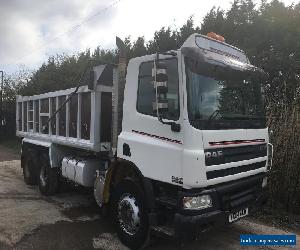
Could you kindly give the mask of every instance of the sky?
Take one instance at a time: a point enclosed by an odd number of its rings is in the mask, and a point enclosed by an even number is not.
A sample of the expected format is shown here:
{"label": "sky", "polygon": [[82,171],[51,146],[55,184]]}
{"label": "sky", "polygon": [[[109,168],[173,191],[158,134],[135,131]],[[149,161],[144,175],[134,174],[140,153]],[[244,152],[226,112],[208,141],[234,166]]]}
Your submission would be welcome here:
{"label": "sky", "polygon": [[[189,17],[193,16],[195,25],[200,25],[203,18],[214,5],[225,10],[229,8],[233,0],[186,0],[182,1],[172,0],[50,0],[46,1],[36,0],[0,0],[0,70],[4,70],[8,74],[16,72],[19,68],[36,69],[50,56],[63,53],[71,54],[83,51],[89,48],[93,49],[99,46],[104,49],[115,48],[115,37],[118,36],[123,39],[129,35],[133,40],[140,36],[144,36],[146,41],[152,39],[154,32],[165,26],[169,26],[174,29],[181,27]],[[290,5],[293,0],[282,0],[286,5]],[[259,4],[259,0],[253,1]]]}

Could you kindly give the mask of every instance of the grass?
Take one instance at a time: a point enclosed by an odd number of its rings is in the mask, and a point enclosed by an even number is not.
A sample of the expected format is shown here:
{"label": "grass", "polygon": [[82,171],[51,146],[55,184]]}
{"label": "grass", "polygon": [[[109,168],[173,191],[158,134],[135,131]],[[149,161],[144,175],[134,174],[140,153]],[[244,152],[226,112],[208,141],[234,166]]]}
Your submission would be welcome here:
{"label": "grass", "polygon": [[12,150],[14,152],[18,154],[20,153],[21,149],[21,138],[17,137],[12,137],[8,138],[2,139],[0,141],[0,145],[1,145]]}

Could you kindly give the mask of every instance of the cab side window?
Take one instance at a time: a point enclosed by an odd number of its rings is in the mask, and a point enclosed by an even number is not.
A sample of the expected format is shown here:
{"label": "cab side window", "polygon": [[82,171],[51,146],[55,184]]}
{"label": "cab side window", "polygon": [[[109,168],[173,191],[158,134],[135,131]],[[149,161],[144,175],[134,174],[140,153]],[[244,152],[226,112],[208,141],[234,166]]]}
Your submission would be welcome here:
{"label": "cab side window", "polygon": [[[152,69],[154,66],[154,61],[148,61],[150,62],[145,62],[140,65],[139,74],[138,92],[137,103],[137,111],[143,114],[157,117],[156,112],[157,111],[153,111],[153,104],[156,101],[155,90],[153,83],[152,73]],[[163,118],[175,121],[179,119],[179,91],[178,68],[177,58],[172,58],[170,59],[160,60],[160,64],[162,64],[166,67],[167,71],[168,79],[168,91],[167,95],[168,105],[168,113],[163,114]]]}

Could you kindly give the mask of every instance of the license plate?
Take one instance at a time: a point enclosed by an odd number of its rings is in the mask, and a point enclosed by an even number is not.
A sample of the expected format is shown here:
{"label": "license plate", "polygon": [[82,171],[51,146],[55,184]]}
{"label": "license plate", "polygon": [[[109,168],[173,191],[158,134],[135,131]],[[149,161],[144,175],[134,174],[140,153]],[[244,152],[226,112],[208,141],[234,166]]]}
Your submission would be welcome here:
{"label": "license plate", "polygon": [[230,223],[239,219],[240,218],[244,217],[248,215],[248,208],[244,208],[246,209],[243,209],[239,211],[232,213],[229,215],[229,221]]}

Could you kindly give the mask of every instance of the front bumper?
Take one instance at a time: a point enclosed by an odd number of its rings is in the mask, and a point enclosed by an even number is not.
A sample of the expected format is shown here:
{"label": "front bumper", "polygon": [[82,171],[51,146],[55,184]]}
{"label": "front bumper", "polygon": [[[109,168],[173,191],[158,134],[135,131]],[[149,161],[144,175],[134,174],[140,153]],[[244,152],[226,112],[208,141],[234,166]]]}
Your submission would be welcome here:
{"label": "front bumper", "polygon": [[178,196],[180,201],[182,196],[206,194],[210,194],[213,199],[214,206],[205,210],[193,211],[188,211],[180,209],[176,212],[174,218],[175,232],[200,231],[212,226],[228,224],[229,222],[229,214],[240,210],[244,208],[248,208],[249,213],[261,206],[267,199],[267,193],[262,187],[262,181],[266,174],[261,174],[256,176],[250,177],[237,181],[217,186],[211,189],[204,190],[200,192],[196,190],[196,193],[195,190],[184,192]]}

